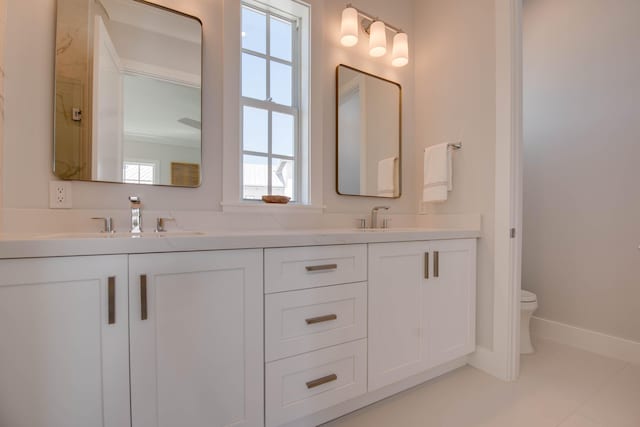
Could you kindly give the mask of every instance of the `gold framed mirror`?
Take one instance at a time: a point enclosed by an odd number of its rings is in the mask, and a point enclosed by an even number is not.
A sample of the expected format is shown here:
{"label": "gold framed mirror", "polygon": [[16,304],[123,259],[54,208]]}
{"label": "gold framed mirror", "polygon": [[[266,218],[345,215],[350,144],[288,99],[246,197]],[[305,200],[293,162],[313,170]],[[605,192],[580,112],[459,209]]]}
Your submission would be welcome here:
{"label": "gold framed mirror", "polygon": [[400,84],[342,64],[336,69],[336,192],[341,195],[389,198],[397,198],[401,197],[402,155],[401,145],[402,141],[402,90]]}
{"label": "gold framed mirror", "polygon": [[190,187],[200,186],[202,161],[201,113],[202,61],[202,22],[197,18],[140,0],[57,0],[53,173],[61,179]]}

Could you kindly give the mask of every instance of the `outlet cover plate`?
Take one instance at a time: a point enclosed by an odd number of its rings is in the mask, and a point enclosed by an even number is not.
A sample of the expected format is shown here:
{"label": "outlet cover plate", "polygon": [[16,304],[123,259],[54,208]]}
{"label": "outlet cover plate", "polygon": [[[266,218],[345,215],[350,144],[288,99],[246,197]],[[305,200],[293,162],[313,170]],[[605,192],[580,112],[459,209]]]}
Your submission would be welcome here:
{"label": "outlet cover plate", "polygon": [[49,202],[49,207],[52,209],[68,209],[72,208],[72,186],[70,181],[50,181],[49,195],[50,197]]}

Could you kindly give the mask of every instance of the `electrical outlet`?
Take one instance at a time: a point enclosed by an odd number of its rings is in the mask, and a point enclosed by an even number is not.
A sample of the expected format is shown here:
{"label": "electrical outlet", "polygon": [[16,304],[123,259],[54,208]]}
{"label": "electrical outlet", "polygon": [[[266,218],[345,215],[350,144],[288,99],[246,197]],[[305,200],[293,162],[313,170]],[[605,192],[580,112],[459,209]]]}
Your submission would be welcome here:
{"label": "electrical outlet", "polygon": [[72,208],[72,186],[70,181],[50,181],[50,209],[68,209]]}

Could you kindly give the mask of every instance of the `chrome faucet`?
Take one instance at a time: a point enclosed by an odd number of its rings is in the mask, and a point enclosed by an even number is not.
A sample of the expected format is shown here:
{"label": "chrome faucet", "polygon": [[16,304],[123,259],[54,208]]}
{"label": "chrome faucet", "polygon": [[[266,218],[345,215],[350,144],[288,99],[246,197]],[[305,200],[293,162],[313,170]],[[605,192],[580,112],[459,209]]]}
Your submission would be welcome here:
{"label": "chrome faucet", "polygon": [[370,228],[374,229],[379,227],[378,226],[378,212],[381,210],[388,210],[391,208],[388,206],[375,206],[371,211],[371,219]]}
{"label": "chrome faucet", "polygon": [[112,234],[115,233],[115,230],[112,217],[107,216],[109,217],[94,217],[90,219],[94,220],[98,220],[103,221],[103,229],[100,233],[108,233]]}
{"label": "chrome faucet", "polygon": [[131,227],[130,232],[136,234],[142,233],[142,219],[141,200],[139,196],[130,196],[129,199],[131,203]]}

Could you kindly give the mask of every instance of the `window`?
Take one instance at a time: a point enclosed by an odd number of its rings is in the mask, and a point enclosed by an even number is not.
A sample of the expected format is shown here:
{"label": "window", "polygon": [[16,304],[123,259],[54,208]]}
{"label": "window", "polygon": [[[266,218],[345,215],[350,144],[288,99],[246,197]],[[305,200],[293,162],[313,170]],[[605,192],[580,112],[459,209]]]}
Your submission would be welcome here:
{"label": "window", "polygon": [[123,164],[123,180],[125,183],[144,184],[154,184],[156,169],[156,165],[152,163],[135,162],[125,161]]}
{"label": "window", "polygon": [[286,195],[299,202],[305,199],[301,176],[304,172],[304,148],[301,124],[303,120],[305,98],[303,94],[303,86],[301,68],[302,61],[300,27],[301,19],[293,14],[260,3],[246,2],[241,6],[242,24],[241,85],[242,200],[259,200],[264,195]]}

